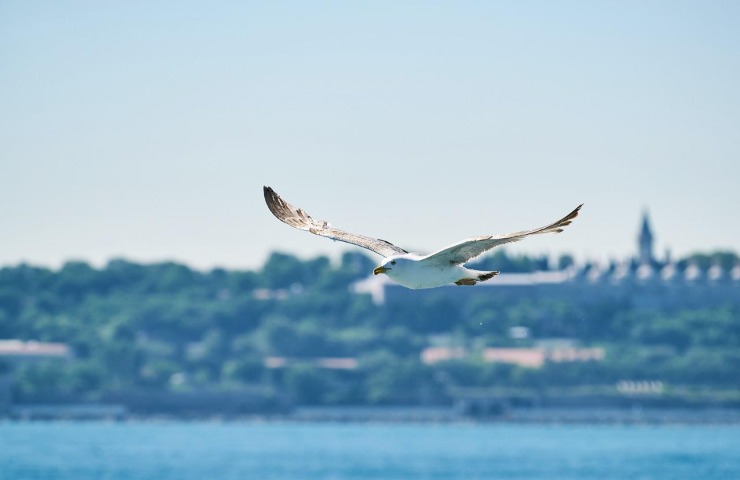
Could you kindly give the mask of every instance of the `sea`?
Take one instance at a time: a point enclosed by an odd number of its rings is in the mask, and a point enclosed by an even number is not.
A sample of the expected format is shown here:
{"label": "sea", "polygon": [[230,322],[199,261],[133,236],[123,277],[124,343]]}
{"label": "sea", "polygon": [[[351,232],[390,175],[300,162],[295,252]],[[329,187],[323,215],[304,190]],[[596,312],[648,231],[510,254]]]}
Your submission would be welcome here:
{"label": "sea", "polygon": [[689,479],[720,480],[740,479],[740,426],[704,425],[561,425],[445,423],[440,424],[205,422],[0,422],[0,480],[207,480],[211,479],[300,480],[438,479],[619,480]]}

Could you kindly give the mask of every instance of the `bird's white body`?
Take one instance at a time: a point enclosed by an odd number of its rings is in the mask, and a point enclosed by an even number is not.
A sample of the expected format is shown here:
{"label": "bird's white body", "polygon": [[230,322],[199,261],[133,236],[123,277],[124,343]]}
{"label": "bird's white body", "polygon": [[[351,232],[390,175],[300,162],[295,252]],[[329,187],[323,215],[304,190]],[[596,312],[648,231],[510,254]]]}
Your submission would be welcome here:
{"label": "bird's white body", "polygon": [[463,279],[469,279],[477,283],[480,276],[486,274],[486,272],[468,269],[461,265],[441,264],[424,260],[428,257],[413,253],[388,258],[383,261],[382,266],[386,275],[393,280],[403,286],[412,289],[424,289],[437,287],[458,282]]}

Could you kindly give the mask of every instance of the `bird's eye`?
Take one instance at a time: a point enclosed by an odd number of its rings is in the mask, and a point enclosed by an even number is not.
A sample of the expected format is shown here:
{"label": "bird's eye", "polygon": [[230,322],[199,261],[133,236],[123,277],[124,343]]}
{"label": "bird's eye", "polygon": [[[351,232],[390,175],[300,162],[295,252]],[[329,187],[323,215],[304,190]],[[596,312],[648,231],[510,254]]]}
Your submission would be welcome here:
{"label": "bird's eye", "polygon": [[391,264],[394,265],[396,264],[396,261],[391,261]]}

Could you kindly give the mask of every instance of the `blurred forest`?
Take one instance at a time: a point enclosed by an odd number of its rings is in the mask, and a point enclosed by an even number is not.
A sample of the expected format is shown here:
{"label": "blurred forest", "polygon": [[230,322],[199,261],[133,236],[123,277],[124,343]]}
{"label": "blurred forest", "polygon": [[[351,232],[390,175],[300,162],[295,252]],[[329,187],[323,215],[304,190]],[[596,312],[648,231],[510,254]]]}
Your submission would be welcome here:
{"label": "blurred forest", "polygon": [[[625,304],[583,306],[565,301],[490,301],[482,295],[460,307],[433,295],[401,307],[374,304],[369,295],[353,293],[351,284],[369,276],[376,262],[357,252],[347,252],[335,263],[324,257],[303,260],[286,253],[273,253],[258,272],[218,269],[202,272],[177,263],[139,264],[117,258],[100,270],[82,262],[68,262],[58,270],[22,265],[0,269],[0,338],[69,343],[74,352],[74,359],[18,363],[15,367],[14,398],[22,402],[51,402],[66,398],[91,402],[121,392],[180,392],[258,388],[266,395],[303,405],[446,404],[455,388],[500,388],[536,391],[543,389],[612,389],[619,381],[661,381],[668,392],[689,396],[721,398],[740,405],[740,309],[735,305],[714,305],[709,308],[673,311],[638,311]],[[603,361],[547,363],[541,368],[527,368],[510,364],[485,362],[477,355],[428,365],[421,361],[420,351],[432,345],[459,346],[471,352],[494,346],[531,346],[537,339],[568,338],[583,346],[602,346],[606,353]],[[568,255],[549,263],[548,258],[514,257],[501,250],[485,260],[503,272],[523,272],[547,269],[550,264],[565,268],[573,261]],[[357,360],[355,369],[322,368],[316,358],[345,357]],[[510,338],[510,327],[527,327],[531,333],[530,338]],[[268,368],[267,357],[283,357],[291,360],[280,368]],[[694,260],[710,263],[712,255],[695,255]],[[0,370],[12,368],[6,360]]]}

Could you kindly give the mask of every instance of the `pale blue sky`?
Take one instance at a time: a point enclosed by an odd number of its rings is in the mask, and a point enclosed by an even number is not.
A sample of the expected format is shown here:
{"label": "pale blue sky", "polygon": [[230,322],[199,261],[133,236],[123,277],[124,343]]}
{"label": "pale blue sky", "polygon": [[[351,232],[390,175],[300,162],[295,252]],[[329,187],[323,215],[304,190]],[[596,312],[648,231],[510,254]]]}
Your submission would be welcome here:
{"label": "pale blue sky", "polygon": [[261,185],[269,184],[290,201],[339,227],[387,239],[405,248],[429,251],[469,236],[505,232],[543,225],[585,202],[582,216],[565,234],[522,241],[513,250],[532,254],[573,252],[579,259],[613,259],[633,253],[641,210],[650,209],[659,253],[669,246],[676,255],[698,250],[740,249],[740,188],[740,2],[627,1],[623,2],[116,2],[46,2],[0,1],[0,266],[25,261],[54,267],[73,257],[101,264],[115,256],[141,261],[178,260],[199,267],[258,267],[273,249],[302,255],[337,254],[346,247],[294,230],[274,219],[263,204]]}

